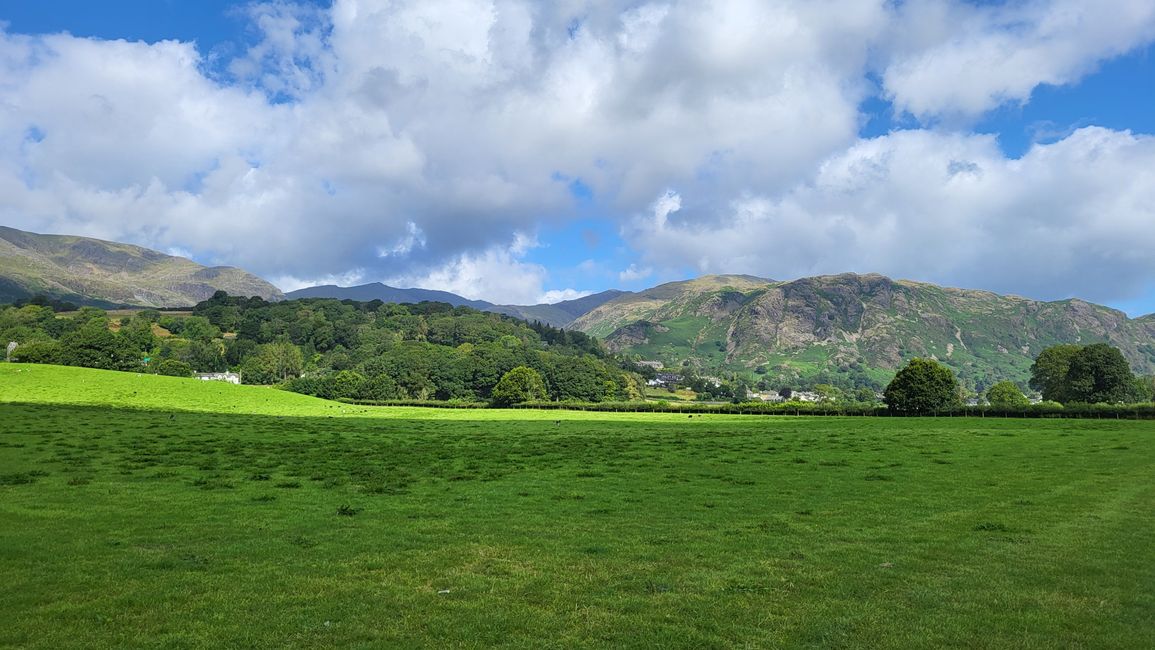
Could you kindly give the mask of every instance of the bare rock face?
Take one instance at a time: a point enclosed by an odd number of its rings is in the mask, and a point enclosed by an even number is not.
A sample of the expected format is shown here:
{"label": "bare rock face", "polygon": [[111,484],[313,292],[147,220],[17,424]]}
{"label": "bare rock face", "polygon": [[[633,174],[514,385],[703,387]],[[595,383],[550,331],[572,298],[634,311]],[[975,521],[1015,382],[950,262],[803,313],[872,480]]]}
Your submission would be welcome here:
{"label": "bare rock face", "polygon": [[[688,359],[703,367],[721,364],[736,370],[768,367],[783,377],[820,373],[890,373],[914,356],[933,357],[951,366],[972,387],[1003,379],[1025,382],[1032,361],[1043,348],[1060,343],[1108,342],[1120,348],[1138,373],[1155,373],[1155,315],[1133,320],[1121,312],[1078,300],[1043,302],[979,291],[945,288],[929,284],[893,280],[880,275],[843,274],[800,279],[791,282],[747,281],[739,286],[720,286],[718,279],[674,283],[605,303],[576,322],[578,329],[606,337],[612,349],[635,352],[671,363]],[[678,336],[661,335],[661,326],[677,329]]]}
{"label": "bare rock face", "polygon": [[606,339],[607,348],[613,352],[617,352],[649,343],[651,333],[666,333],[670,329],[662,325],[645,321],[641,321],[619,329],[610,338]]}

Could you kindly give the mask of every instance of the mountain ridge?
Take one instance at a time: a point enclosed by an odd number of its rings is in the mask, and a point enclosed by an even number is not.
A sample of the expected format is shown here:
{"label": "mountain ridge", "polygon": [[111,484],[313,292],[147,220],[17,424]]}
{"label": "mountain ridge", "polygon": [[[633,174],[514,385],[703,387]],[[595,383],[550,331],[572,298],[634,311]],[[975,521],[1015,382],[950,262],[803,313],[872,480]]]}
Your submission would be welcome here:
{"label": "mountain ridge", "polygon": [[1033,359],[1045,346],[1061,343],[1107,342],[1120,348],[1137,372],[1155,373],[1155,316],[1129,318],[1124,312],[1078,299],[1040,301],[981,290],[960,289],[869,274],[846,273],[778,282],[747,279],[745,286],[725,276],[661,285],[659,292],[645,291],[606,302],[574,321],[575,328],[605,340],[610,349],[677,365],[685,362],[705,370],[759,371],[767,378],[785,385],[807,379],[875,386],[887,380],[901,364],[915,356],[936,358],[951,366],[969,386],[981,388],[1003,378],[1025,385]]}
{"label": "mountain ridge", "polygon": [[280,300],[283,294],[275,286],[241,269],[226,266],[206,267],[186,258],[169,255],[140,246],[71,235],[38,234],[0,225],[0,300],[19,300],[39,294],[80,304],[103,306],[183,307],[193,305],[209,297],[219,289],[234,295],[258,296],[270,300]]}
{"label": "mountain ridge", "polygon": [[544,303],[533,305],[501,305],[482,300],[472,300],[450,292],[418,288],[399,288],[377,282],[349,287],[341,287],[334,285],[323,285],[304,288],[286,293],[286,299],[311,298],[329,298],[365,301],[380,300],[384,302],[415,303],[426,301],[442,302],[456,306],[466,306],[480,310],[503,314],[529,321],[536,321],[555,327],[569,327],[574,319],[605,302],[630,293],[614,289],[556,303]]}

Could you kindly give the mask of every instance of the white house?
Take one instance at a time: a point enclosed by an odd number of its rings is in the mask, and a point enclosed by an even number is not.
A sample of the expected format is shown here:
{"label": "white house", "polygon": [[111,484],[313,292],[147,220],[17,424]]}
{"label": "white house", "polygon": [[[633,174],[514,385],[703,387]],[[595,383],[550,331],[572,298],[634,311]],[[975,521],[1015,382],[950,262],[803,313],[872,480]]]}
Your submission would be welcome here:
{"label": "white house", "polygon": [[223,381],[229,383],[238,385],[241,384],[241,378],[239,374],[230,372],[226,372],[222,373],[199,373],[195,375],[195,378],[203,381]]}

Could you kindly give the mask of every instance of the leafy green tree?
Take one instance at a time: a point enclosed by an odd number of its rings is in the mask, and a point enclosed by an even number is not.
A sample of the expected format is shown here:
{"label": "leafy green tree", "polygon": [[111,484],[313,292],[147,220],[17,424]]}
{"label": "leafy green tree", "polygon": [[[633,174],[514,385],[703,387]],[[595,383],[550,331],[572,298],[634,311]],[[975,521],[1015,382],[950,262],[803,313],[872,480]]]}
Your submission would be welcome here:
{"label": "leafy green tree", "polygon": [[1135,392],[1136,402],[1149,402],[1155,400],[1155,376],[1149,376],[1136,377],[1135,386]]}
{"label": "leafy green tree", "polygon": [[1080,351],[1081,345],[1063,344],[1046,348],[1039,355],[1031,367],[1031,377],[1028,385],[1033,389],[1040,391],[1043,399],[1047,401],[1064,402],[1071,401],[1067,393],[1068,389],[1067,377],[1072,358]]}
{"label": "leafy green tree", "polygon": [[544,399],[546,395],[545,384],[540,374],[534,369],[524,366],[518,366],[505,374],[493,389],[492,394],[492,403],[497,406],[505,406]]}
{"label": "leafy green tree", "polygon": [[181,377],[191,377],[193,370],[189,364],[179,360],[173,359],[163,359],[157,366],[156,371],[158,375]]}
{"label": "leafy green tree", "polygon": [[207,342],[198,340],[192,342],[184,348],[184,351],[180,358],[199,372],[221,372],[227,369],[227,364],[222,353],[222,347],[219,342]]}
{"label": "leafy green tree", "polygon": [[62,337],[61,342],[62,349],[61,354],[62,363],[67,365],[116,370],[130,370],[141,366],[141,350],[135,349],[124,339],[109,330],[107,319],[92,317],[81,328]]}
{"label": "leafy green tree", "polygon": [[855,391],[856,402],[871,404],[877,402],[877,396],[875,391],[869,388],[860,388]]}
{"label": "leafy green tree", "polygon": [[63,349],[58,341],[41,341],[19,345],[12,353],[11,361],[25,363],[48,364],[63,364]]}
{"label": "leafy green tree", "polygon": [[152,350],[156,347],[156,339],[152,331],[152,324],[147,321],[133,318],[131,321],[126,322],[122,320],[122,324],[119,334],[127,343],[127,344],[140,351],[146,353]]}
{"label": "leafy green tree", "polygon": [[300,376],[303,366],[303,357],[299,348],[289,342],[278,342],[260,346],[255,354],[249,357],[242,366],[244,383],[261,384],[270,384],[280,382]]}
{"label": "leafy green tree", "polygon": [[400,398],[400,391],[395,381],[387,375],[379,375],[367,378],[361,388],[361,393],[357,398],[371,400],[390,400]]}
{"label": "leafy green tree", "polygon": [[191,316],[184,319],[181,329],[180,335],[190,340],[207,343],[221,336],[220,330],[206,318],[201,316]]}
{"label": "leafy green tree", "polygon": [[890,409],[904,413],[922,413],[959,406],[959,384],[952,371],[936,361],[930,359],[914,358],[900,371],[884,391],[884,400]]}
{"label": "leafy green tree", "polygon": [[842,395],[842,391],[830,384],[817,384],[812,388],[818,397],[820,402],[827,402],[838,401]]}
{"label": "leafy green tree", "polygon": [[1126,402],[1134,399],[1135,378],[1127,362],[1118,349],[1103,343],[1084,346],[1071,358],[1066,378],[1066,396],[1069,402],[1104,403]]}
{"label": "leafy green tree", "polygon": [[354,371],[348,370],[342,370],[333,377],[334,392],[337,398],[360,398],[366,381],[364,376]]}
{"label": "leafy green tree", "polygon": [[1029,401],[1022,392],[1017,385],[1010,381],[1000,381],[990,388],[986,394],[986,399],[991,406],[998,408],[1021,408],[1029,405]]}

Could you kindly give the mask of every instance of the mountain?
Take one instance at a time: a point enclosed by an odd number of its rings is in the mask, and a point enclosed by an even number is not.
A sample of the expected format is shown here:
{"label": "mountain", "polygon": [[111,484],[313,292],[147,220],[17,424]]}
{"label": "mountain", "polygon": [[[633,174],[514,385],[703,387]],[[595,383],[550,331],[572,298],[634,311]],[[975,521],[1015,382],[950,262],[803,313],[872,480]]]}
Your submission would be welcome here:
{"label": "mountain", "polygon": [[568,327],[575,319],[606,302],[625,295],[630,292],[610,290],[577,299],[551,304],[541,304],[525,306],[513,305],[498,305],[485,301],[467,299],[459,295],[445,291],[410,288],[398,288],[380,283],[372,283],[351,287],[339,287],[332,284],[305,288],[285,294],[286,299],[311,298],[325,298],[346,299],[366,302],[374,300],[395,303],[417,303],[425,301],[449,303],[454,306],[466,306],[481,310],[509,315],[529,322],[536,321],[556,327]]}
{"label": "mountain", "polygon": [[630,293],[618,290],[608,290],[576,299],[550,304],[541,304],[528,306],[506,305],[492,305],[482,309],[489,311],[505,314],[531,322],[536,321],[556,327],[569,327],[576,319],[607,302]]}
{"label": "mountain", "polygon": [[470,300],[456,294],[444,291],[412,288],[408,289],[396,288],[380,283],[371,283],[352,287],[341,287],[334,285],[325,285],[305,288],[286,293],[286,299],[312,298],[333,298],[341,300],[352,300],[366,302],[374,300],[390,303],[442,302],[457,306],[466,306],[483,310],[493,305],[484,301]]}
{"label": "mountain", "polygon": [[205,267],[190,260],[131,245],[75,236],[37,234],[0,226],[0,302],[8,302],[40,294],[80,304],[103,306],[185,307],[209,298],[216,290],[223,290],[232,295],[259,296],[268,300],[282,299],[281,290],[253,275],[234,267]]}
{"label": "mountain", "polygon": [[715,300],[719,295],[724,300],[744,295],[748,292],[764,288],[772,284],[772,280],[745,275],[710,275],[691,280],[667,283],[636,293],[626,293],[602,304],[577,317],[572,324],[574,328],[602,338],[607,337],[619,328],[642,320],[659,321],[675,318],[679,314],[699,311],[701,301]]}
{"label": "mountain", "polygon": [[1006,378],[1025,384],[1033,358],[1045,347],[1060,343],[1107,342],[1120,348],[1137,373],[1155,373],[1155,315],[1131,320],[1122,312],[1075,299],[1050,302],[892,279],[879,275],[842,274],[779,282],[743,276],[712,276],[668,284],[608,301],[575,320],[573,328],[604,338],[610,348],[677,365],[685,361],[704,369],[759,372],[773,384],[822,380],[845,385],[880,385],[893,376],[894,371],[913,356],[933,357],[952,367],[966,385],[980,389]]}

